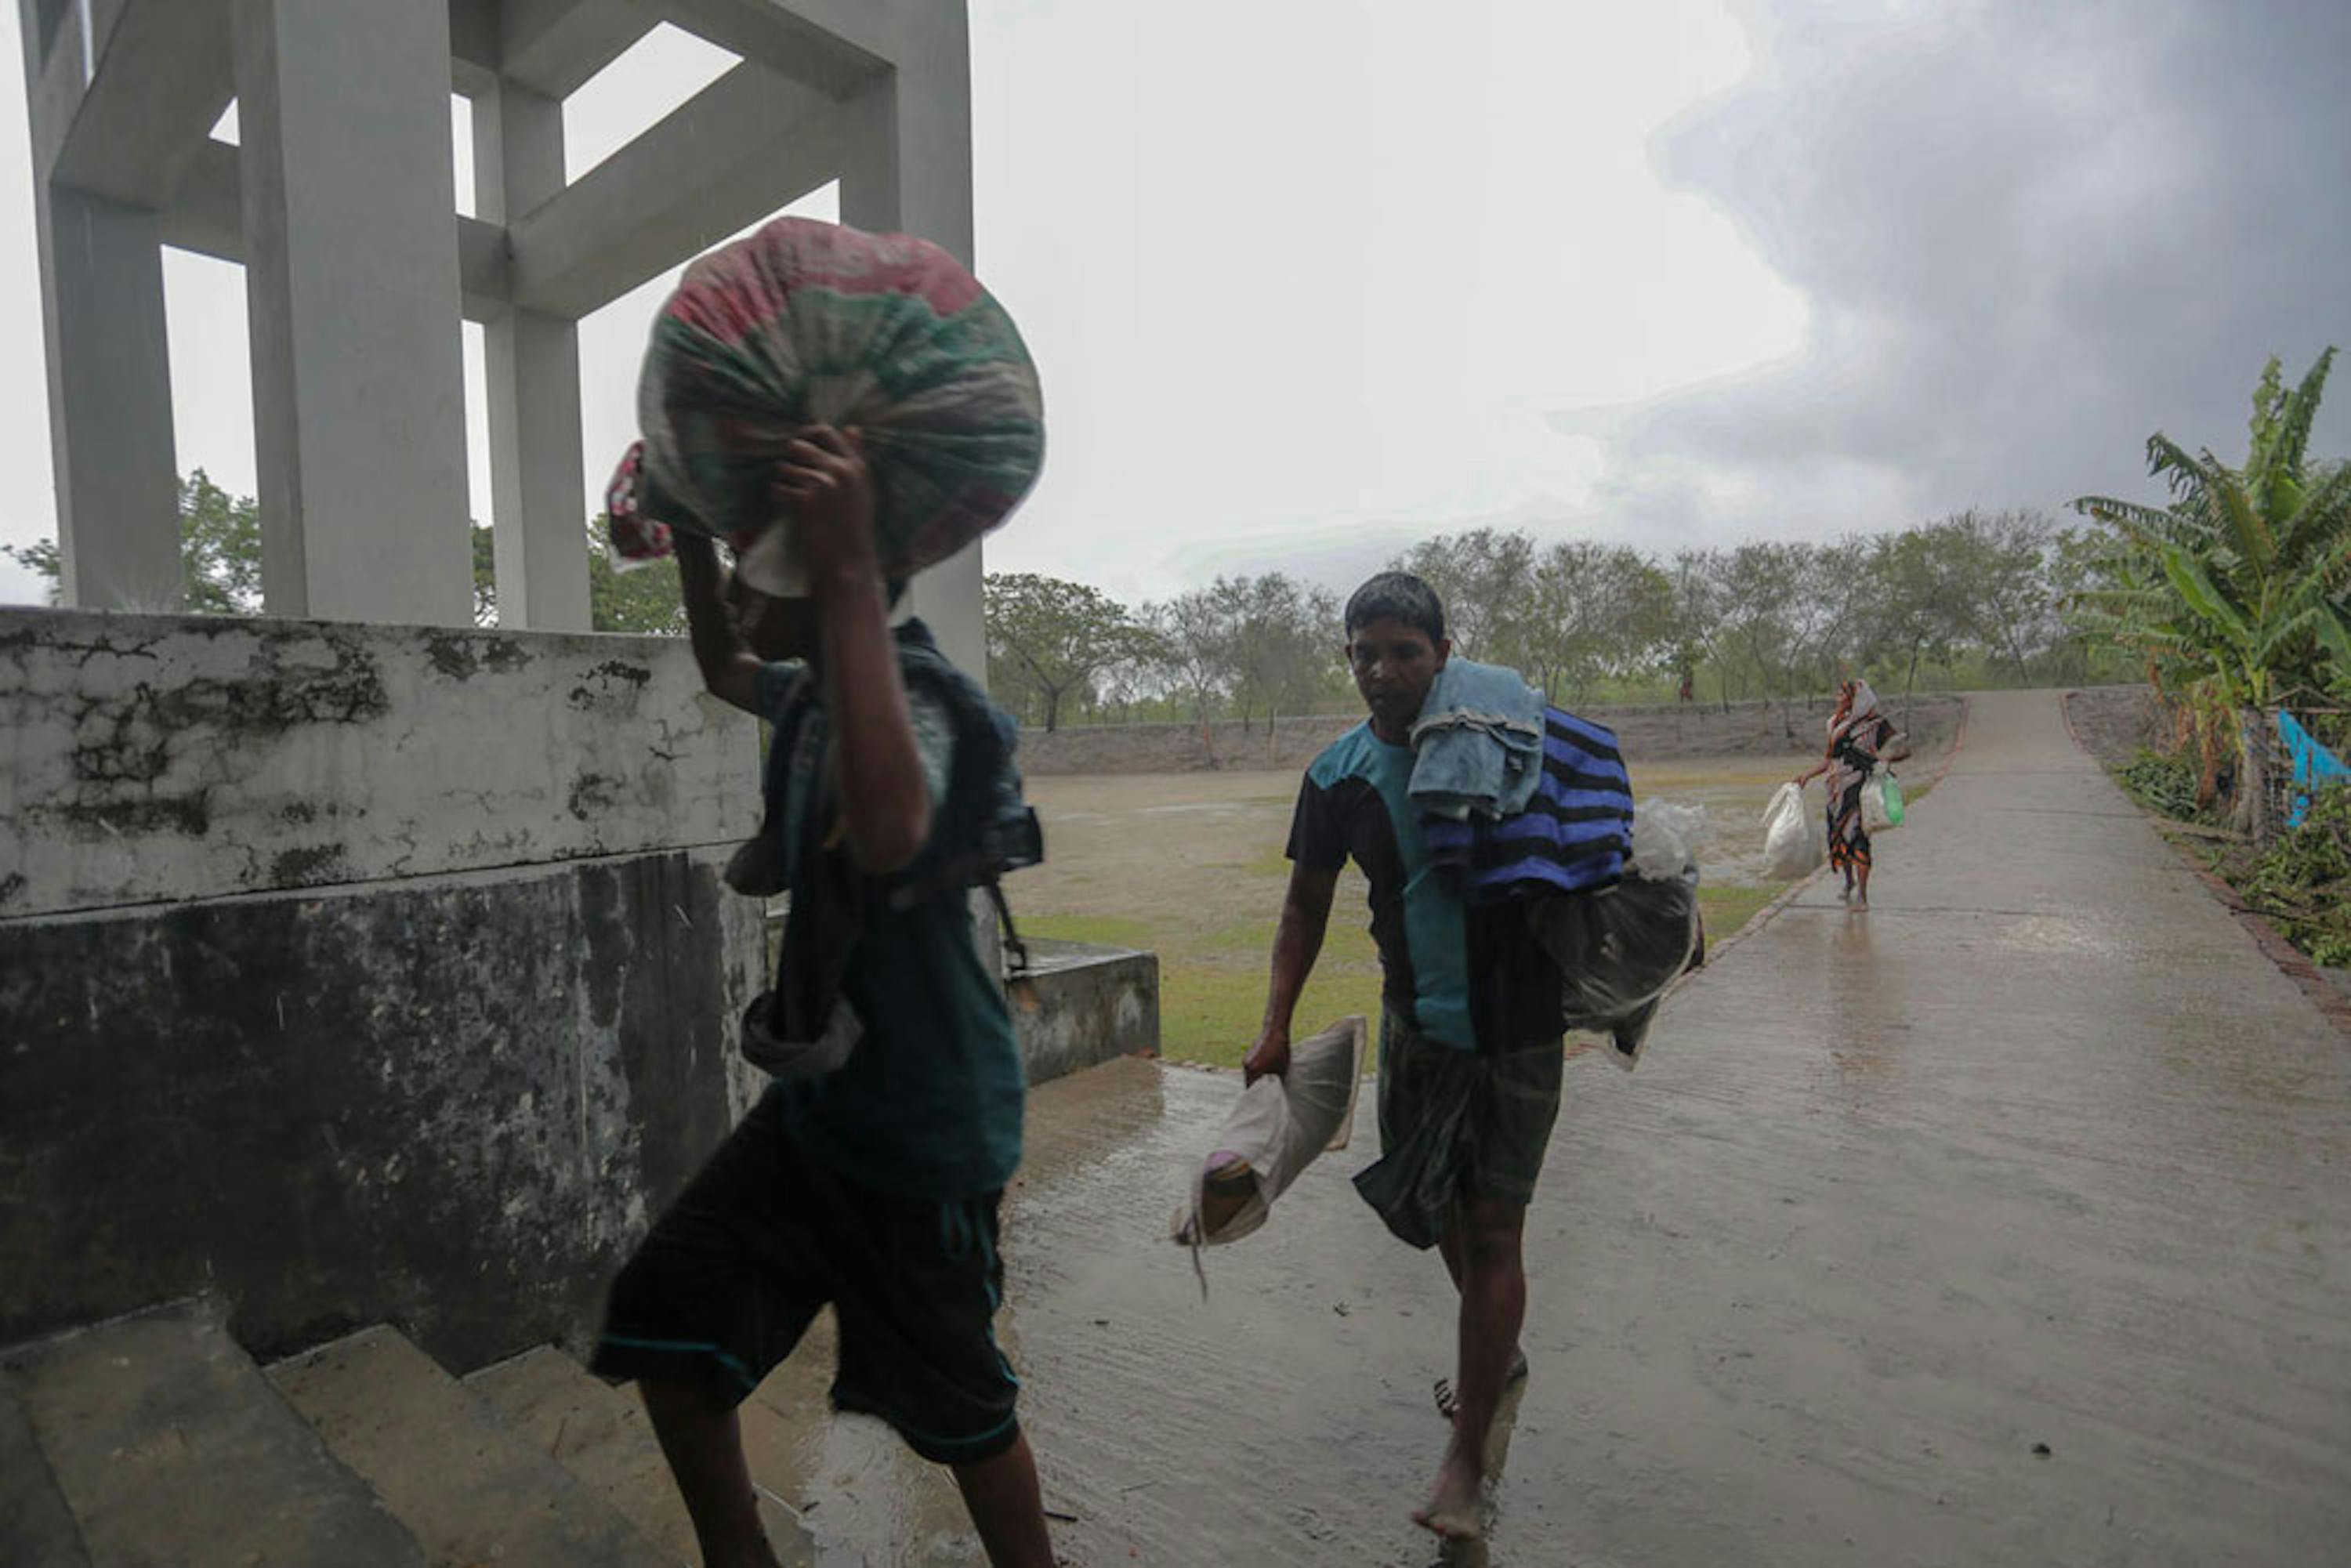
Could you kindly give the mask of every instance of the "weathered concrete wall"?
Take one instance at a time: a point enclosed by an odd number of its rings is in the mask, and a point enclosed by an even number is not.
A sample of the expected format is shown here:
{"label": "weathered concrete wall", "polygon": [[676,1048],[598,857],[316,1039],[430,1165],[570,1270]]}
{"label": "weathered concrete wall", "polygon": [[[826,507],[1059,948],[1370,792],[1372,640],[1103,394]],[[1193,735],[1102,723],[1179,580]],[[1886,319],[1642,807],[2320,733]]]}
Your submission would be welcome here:
{"label": "weathered concrete wall", "polygon": [[736,1055],[733,1021],[758,973],[758,907],[720,884],[717,854],[675,852],[187,904],[172,908],[0,922],[0,1013],[10,1037],[0,1076],[0,1343],[204,1288],[227,1296],[239,1339],[261,1352],[292,1349],[375,1321],[395,1320],[445,1364],[462,1369],[586,1327],[624,1251],[747,1106],[751,1076]]}
{"label": "weathered concrete wall", "polygon": [[707,695],[683,644],[660,640],[13,609],[0,611],[0,727],[10,753],[0,773],[0,917],[420,875],[738,840],[756,827],[756,727]]}
{"label": "weathered concrete wall", "polygon": [[1159,1051],[1159,967],[1155,954],[1074,942],[1031,938],[1032,970],[1025,981],[1016,981],[1009,989],[1013,1019],[1029,1081],[1032,1086],[1122,1055]]}
{"label": "weathered concrete wall", "polygon": [[9,611],[0,619],[0,1342],[134,1308],[202,1286],[227,1294],[246,1343],[277,1350],[388,1317],[458,1368],[585,1325],[621,1252],[721,1137],[755,1085],[735,1052],[734,1022],[764,972],[758,906],[723,889],[717,868],[757,816],[755,726],[702,695],[688,649],[674,641]]}

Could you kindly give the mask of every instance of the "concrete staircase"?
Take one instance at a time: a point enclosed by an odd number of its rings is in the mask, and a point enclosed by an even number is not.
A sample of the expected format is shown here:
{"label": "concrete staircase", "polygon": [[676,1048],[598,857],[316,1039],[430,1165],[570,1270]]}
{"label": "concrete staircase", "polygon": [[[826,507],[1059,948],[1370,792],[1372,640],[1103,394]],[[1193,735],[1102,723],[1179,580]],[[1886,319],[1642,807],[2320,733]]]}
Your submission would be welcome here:
{"label": "concrete staircase", "polygon": [[[263,1368],[229,1339],[217,1304],[195,1299],[0,1352],[0,1563],[9,1568],[332,1564],[339,1568],[562,1564],[590,1568],[670,1568],[699,1562],[690,1525],[634,1395],[607,1385],[549,1346],[455,1380],[393,1328],[378,1326]],[[809,1435],[784,1430],[775,1411],[755,1401],[745,1405],[745,1427],[771,1542],[791,1568],[858,1568],[858,1557],[817,1542],[772,1489]]]}

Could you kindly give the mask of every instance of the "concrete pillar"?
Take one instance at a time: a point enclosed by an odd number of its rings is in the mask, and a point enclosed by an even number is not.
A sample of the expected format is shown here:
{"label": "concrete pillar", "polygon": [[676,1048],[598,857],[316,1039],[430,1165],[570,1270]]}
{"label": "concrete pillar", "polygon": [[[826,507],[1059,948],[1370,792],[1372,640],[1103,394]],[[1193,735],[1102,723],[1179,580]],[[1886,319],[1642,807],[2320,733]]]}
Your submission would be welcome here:
{"label": "concrete pillar", "polygon": [[431,624],[470,624],[472,606],[454,181],[449,137],[450,29],[446,5],[379,0],[235,0],[235,43],[266,603],[273,615]]}
{"label": "concrete pillar", "polygon": [[157,215],[36,177],[37,210],[63,603],[84,608],[175,611],[183,606],[185,585],[178,528],[178,487]]}
{"label": "concrete pillar", "polygon": [[[974,261],[967,17],[962,5],[927,5],[904,8],[905,36],[899,64],[843,108],[847,124],[840,199],[842,222],[867,231],[908,233],[934,242],[969,265]],[[985,683],[987,665],[982,595],[982,548],[977,544],[919,576],[910,587],[909,601],[956,664]]]}
{"label": "concrete pillar", "polygon": [[[844,107],[844,149],[839,201],[842,223],[866,231],[909,233],[938,245],[969,266],[974,262],[967,24],[964,5],[900,7],[907,34],[897,66]],[[983,546],[977,543],[918,576],[909,587],[907,608],[926,622],[946,655],[985,686],[987,675],[983,601]],[[995,907],[977,892],[971,899],[975,932],[986,963],[1000,971],[1005,961]]]}
{"label": "concrete pillar", "polygon": [[[585,528],[588,513],[581,470],[582,421],[577,324],[565,319],[514,307],[485,325],[499,623],[503,627],[576,631],[591,629]],[[561,104],[510,81],[503,81],[474,102],[477,213],[485,221],[504,225],[560,193],[565,184]]]}

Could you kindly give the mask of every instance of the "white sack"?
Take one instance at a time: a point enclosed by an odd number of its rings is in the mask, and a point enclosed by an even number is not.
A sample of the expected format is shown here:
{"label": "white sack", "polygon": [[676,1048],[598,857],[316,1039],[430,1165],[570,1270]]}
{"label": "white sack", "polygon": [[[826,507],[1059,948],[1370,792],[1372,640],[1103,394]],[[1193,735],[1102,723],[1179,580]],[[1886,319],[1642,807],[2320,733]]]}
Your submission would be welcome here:
{"label": "white sack", "polygon": [[1172,1239],[1186,1246],[1222,1245],[1249,1234],[1264,1224],[1273,1202],[1313,1159],[1327,1149],[1344,1148],[1350,1137],[1367,1034],[1364,1018],[1352,1016],[1292,1046],[1289,1071],[1281,1078],[1262,1077],[1245,1090],[1209,1155],[1193,1176],[1189,1200],[1176,1215]]}
{"label": "white sack", "polygon": [[1792,880],[1811,873],[1826,859],[1825,831],[1819,814],[1809,808],[1803,789],[1792,782],[1779,787],[1762,816],[1766,832],[1763,873],[1774,880]]}

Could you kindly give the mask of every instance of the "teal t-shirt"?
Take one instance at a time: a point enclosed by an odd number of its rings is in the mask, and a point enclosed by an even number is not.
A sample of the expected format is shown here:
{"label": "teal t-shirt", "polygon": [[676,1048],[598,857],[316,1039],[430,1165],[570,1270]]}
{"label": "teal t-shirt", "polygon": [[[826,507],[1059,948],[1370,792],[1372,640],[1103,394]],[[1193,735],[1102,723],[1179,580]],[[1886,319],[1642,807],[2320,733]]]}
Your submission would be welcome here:
{"label": "teal t-shirt", "polygon": [[1384,743],[1365,722],[1347,732],[1314,758],[1301,784],[1286,852],[1294,862],[1334,873],[1352,858],[1370,884],[1371,932],[1382,960],[1384,1005],[1433,1041],[1458,1049],[1498,1053],[1552,1045],[1563,1035],[1560,978],[1518,901],[1472,905],[1446,889],[1429,858],[1408,792],[1416,755],[1410,747]]}
{"label": "teal t-shirt", "polygon": [[[901,909],[870,908],[848,956],[841,993],[862,1025],[862,1035],[842,1068],[820,1077],[784,1081],[779,1087],[788,1124],[810,1155],[859,1181],[895,1196],[942,1202],[977,1197],[1000,1190],[1019,1166],[1026,1080],[1001,982],[981,957],[967,894],[949,889]],[[910,714],[936,816],[946,799],[956,742],[952,717],[938,702],[910,693]],[[792,779],[784,790],[786,845],[796,845],[818,781],[812,774]],[[771,664],[761,678],[762,710],[776,715],[799,667]],[[789,767],[789,759],[770,757],[770,767]]]}

